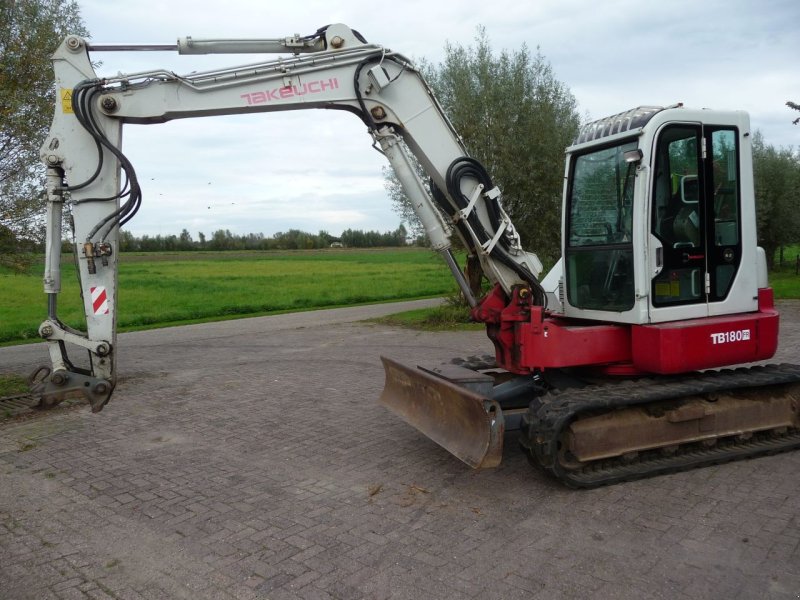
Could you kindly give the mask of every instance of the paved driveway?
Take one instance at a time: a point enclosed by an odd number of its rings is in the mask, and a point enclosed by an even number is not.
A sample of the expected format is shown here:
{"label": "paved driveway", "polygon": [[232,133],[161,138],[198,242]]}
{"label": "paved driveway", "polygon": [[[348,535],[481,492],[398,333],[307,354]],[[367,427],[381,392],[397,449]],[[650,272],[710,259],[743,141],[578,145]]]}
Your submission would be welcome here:
{"label": "paved driveway", "polygon": [[[79,407],[0,425],[0,598],[188,598],[354,599],[567,598],[799,598],[800,589],[800,451],[590,491],[569,491],[530,467],[508,434],[503,465],[495,470],[473,472],[376,404],[383,382],[380,353],[406,360],[437,361],[490,350],[482,332],[426,333],[355,322],[371,311],[397,311],[387,305],[233,321],[122,335],[119,344],[122,381],[111,403],[98,415]],[[796,361],[800,347],[800,303],[784,303],[784,334],[779,359]],[[40,345],[0,349],[0,371],[26,368],[45,356]]]}

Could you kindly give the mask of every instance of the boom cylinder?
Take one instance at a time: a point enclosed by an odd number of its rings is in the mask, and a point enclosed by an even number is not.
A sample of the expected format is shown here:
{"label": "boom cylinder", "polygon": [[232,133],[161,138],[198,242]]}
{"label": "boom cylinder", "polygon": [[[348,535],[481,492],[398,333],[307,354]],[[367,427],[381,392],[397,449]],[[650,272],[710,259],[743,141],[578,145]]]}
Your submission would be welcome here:
{"label": "boom cylinder", "polygon": [[423,183],[415,171],[407,154],[403,149],[398,136],[391,132],[387,133],[381,131],[376,136],[385,155],[391,164],[397,177],[410,201],[413,209],[422,224],[434,250],[439,251],[447,250],[451,245],[449,237],[451,230],[436,210]]}
{"label": "boom cylinder", "polygon": [[377,136],[384,152],[411,203],[413,210],[422,223],[433,249],[439,252],[448,266],[462,293],[469,304],[473,308],[477,305],[477,301],[472,292],[451,251],[451,243],[449,237],[452,231],[435,209],[435,205],[423,183],[417,174],[407,153],[403,148],[398,137],[392,133],[379,132]]}
{"label": "boom cylinder", "polygon": [[51,305],[53,296],[61,291],[60,263],[63,204],[63,198],[61,191],[63,184],[63,177],[61,169],[56,167],[48,167],[46,177],[47,202],[46,217],[46,227],[47,235],[45,251],[45,267],[43,281],[45,293],[51,295]]}

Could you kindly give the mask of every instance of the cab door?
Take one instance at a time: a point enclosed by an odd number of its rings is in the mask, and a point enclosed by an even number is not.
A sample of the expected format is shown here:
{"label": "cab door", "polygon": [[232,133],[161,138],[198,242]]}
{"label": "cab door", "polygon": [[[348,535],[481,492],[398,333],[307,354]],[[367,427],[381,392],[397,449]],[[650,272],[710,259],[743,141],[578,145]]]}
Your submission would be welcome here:
{"label": "cab door", "polygon": [[706,316],[706,255],[705,174],[702,165],[702,127],[698,124],[672,124],[661,129],[656,143],[651,210],[651,247],[654,253],[655,273],[651,281],[651,321],[662,321],[685,318],[696,318]]}
{"label": "cab door", "polygon": [[739,164],[738,131],[732,127],[707,127],[705,131],[707,154],[705,162],[708,182],[707,195],[710,200],[706,203],[707,225],[707,266],[709,274],[708,302],[712,304],[720,303],[727,299],[740,266],[742,257],[741,214]]}
{"label": "cab door", "polygon": [[703,317],[709,315],[709,302],[719,302],[725,299],[737,273],[741,257],[736,129],[682,123],[665,126],[659,133],[656,144],[653,177],[650,242],[653,268],[650,309],[651,323]]}

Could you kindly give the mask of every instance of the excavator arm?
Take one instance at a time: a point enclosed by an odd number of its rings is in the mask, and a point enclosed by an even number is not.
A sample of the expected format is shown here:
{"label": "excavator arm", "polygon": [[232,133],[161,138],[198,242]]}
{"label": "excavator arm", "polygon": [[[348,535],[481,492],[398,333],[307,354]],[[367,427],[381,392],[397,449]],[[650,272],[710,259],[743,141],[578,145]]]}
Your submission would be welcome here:
{"label": "excavator arm", "polygon": [[[522,250],[518,235],[501,205],[500,194],[483,167],[469,155],[426,82],[408,59],[379,45],[367,43],[361,35],[344,25],[335,23],[310,35],[261,40],[200,40],[182,37],[175,46],[92,46],[84,39],[68,36],[53,57],[58,94],[52,127],[41,151],[47,170],[47,245],[44,286],[48,299],[48,316],[38,331],[48,344],[52,367],[40,372],[38,390],[44,406],[53,405],[69,394],[81,393],[88,398],[95,412],[107,404],[116,383],[116,336],[118,229],[134,217],[143,198],[135,170],[120,148],[124,124],[155,124],[182,118],[307,109],[337,109],[351,112],[365,123],[374,145],[389,161],[434,247],[444,258],[472,307],[478,305],[449,248],[453,228],[470,251],[480,259],[484,274],[508,295],[517,286],[524,286],[545,301],[537,280],[542,267],[537,257]],[[237,53],[287,53],[276,60],[181,76],[166,69],[98,78],[89,59],[91,50],[172,50],[184,54]],[[76,243],[76,257],[86,320],[86,332],[73,330],[59,320],[57,298],[60,291],[60,245],[64,204],[69,202]],[[70,345],[89,351],[89,368],[76,367],[67,355]],[[420,179],[415,163],[419,164],[430,182]]]}

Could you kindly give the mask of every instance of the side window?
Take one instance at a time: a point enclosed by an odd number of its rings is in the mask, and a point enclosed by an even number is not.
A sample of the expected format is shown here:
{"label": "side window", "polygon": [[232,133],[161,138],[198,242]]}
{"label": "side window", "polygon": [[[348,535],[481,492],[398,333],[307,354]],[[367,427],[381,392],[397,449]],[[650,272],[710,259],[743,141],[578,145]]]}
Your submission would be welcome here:
{"label": "side window", "polygon": [[712,263],[710,267],[713,275],[712,300],[724,299],[731,285],[738,266],[740,253],[740,212],[737,149],[737,139],[735,130],[723,129],[711,132],[712,161],[710,172],[712,200],[710,208],[713,225],[713,249],[709,249],[709,255]]}
{"label": "side window", "polygon": [[701,236],[699,217],[698,142],[696,130],[677,128],[669,131],[662,136],[656,167],[656,209],[654,213],[654,231],[664,244],[674,248],[700,246]]}
{"label": "side window", "polygon": [[734,131],[722,130],[712,132],[713,167],[712,180],[714,195],[713,207],[715,226],[715,245],[720,246],[728,246],[737,245],[739,240],[738,215],[739,210],[737,165],[735,139]]}

